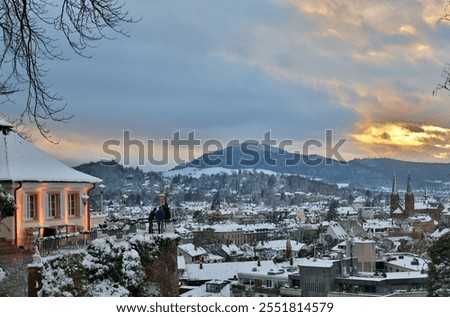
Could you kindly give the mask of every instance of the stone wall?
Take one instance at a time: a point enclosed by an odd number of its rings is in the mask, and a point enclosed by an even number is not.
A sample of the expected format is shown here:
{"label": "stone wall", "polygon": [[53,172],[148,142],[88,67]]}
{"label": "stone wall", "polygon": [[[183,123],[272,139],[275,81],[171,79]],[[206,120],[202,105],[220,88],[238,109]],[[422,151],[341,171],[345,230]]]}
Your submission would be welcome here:
{"label": "stone wall", "polygon": [[[69,293],[73,296],[107,296],[91,294],[87,291],[85,286],[91,283],[96,283],[88,279],[92,274],[92,268],[88,268],[82,264],[83,260],[88,252],[90,257],[104,253],[102,247],[91,245],[87,251],[76,256],[73,253],[59,256],[56,262],[54,256],[47,261],[47,258],[42,258],[38,252],[33,257],[33,261],[28,267],[28,297],[45,296],[64,296]],[[140,284],[145,288],[151,288],[158,291],[154,293],[162,297],[179,297],[179,284],[177,260],[177,247],[179,239],[178,235],[164,235],[162,236],[153,236],[153,240],[143,240],[138,242],[135,246],[134,250],[140,250],[141,265],[145,276]],[[49,287],[50,291],[45,289],[45,275],[43,272],[47,272],[54,269],[66,271],[66,277],[74,280],[73,285],[59,287],[59,285]],[[102,281],[109,278],[113,275],[120,273],[121,262],[120,257],[115,258],[110,258],[110,262],[107,265],[111,267],[117,267],[117,261],[119,261],[119,270],[115,270],[111,271],[111,275],[104,276]],[[120,242],[109,238],[105,238],[110,246],[121,248]],[[132,296],[149,296],[144,293],[135,291]],[[61,290],[61,293],[52,293],[52,288]],[[77,271],[76,275],[71,275],[73,271]],[[117,276],[111,279],[117,282]],[[103,243],[101,241],[97,241],[99,246]],[[125,284],[121,286],[127,288]]]}

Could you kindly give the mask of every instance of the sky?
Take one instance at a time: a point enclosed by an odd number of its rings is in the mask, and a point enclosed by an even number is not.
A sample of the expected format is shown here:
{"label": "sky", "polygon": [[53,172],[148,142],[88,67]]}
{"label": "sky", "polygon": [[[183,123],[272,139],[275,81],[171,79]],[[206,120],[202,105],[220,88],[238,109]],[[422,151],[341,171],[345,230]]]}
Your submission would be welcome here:
{"label": "sky", "polygon": [[[438,0],[360,1],[324,0],[252,0],[240,1],[156,0],[149,1],[127,0],[124,6],[138,23],[123,25],[129,36],[115,35],[113,40],[103,40],[84,53],[91,58],[76,56],[61,42],[67,61],[49,61],[46,80],[67,104],[64,115],[73,117],[65,123],[47,122],[57,145],[51,144],[34,131],[32,139],[37,146],[71,166],[92,161],[107,160],[120,157],[121,163],[138,164],[139,153],[144,155],[143,170],[166,170],[176,166],[171,142],[178,134],[180,139],[187,139],[190,132],[199,140],[192,154],[184,146],[179,157],[185,161],[217,147],[248,140],[262,140],[268,132],[275,145],[288,144],[287,150],[303,152],[311,140],[318,140],[307,150],[326,156],[326,130],[332,130],[332,146],[345,139],[337,153],[345,159],[372,157],[388,157],[404,160],[434,162],[450,162],[450,93],[442,89],[433,95],[435,87],[443,82],[442,71],[450,60],[450,22],[437,22],[445,13],[447,1]],[[0,113],[11,115],[22,110],[20,101],[23,96],[16,94],[14,102],[0,103]],[[146,156],[162,160],[166,149],[168,160],[158,164],[150,164]],[[126,161],[126,149],[130,149],[130,162]],[[166,139],[170,146],[163,147]]]}

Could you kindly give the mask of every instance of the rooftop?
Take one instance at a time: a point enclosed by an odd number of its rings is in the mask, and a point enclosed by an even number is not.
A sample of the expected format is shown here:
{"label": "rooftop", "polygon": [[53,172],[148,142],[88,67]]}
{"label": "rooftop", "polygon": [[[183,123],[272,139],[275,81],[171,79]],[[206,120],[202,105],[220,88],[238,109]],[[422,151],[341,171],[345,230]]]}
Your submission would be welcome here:
{"label": "rooftop", "polygon": [[102,182],[102,180],[69,167],[36,147],[30,142],[19,135],[11,129],[11,125],[0,119],[0,127],[2,131],[0,146],[0,181],[14,181],[51,182],[97,183]]}

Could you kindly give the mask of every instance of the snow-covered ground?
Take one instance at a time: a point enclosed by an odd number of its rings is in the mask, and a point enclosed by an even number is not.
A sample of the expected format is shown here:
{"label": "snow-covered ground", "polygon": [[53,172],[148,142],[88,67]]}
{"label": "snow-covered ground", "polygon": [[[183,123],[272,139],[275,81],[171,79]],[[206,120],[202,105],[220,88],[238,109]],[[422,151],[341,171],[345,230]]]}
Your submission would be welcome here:
{"label": "snow-covered ground", "polygon": [[[186,176],[191,176],[195,178],[199,178],[203,175],[207,175],[226,174],[230,175],[238,173],[239,171],[235,169],[230,169],[221,167],[199,168],[188,167],[182,169],[165,171],[163,174],[164,177],[173,177],[177,175]],[[244,170],[252,172],[263,173],[270,175],[277,175],[278,173],[269,170],[261,169],[243,169],[240,171],[244,171]]]}
{"label": "snow-covered ground", "polygon": [[0,266],[0,282],[6,277],[6,273]]}
{"label": "snow-covered ground", "polygon": [[21,253],[13,256],[9,255],[5,256],[0,256],[0,297],[27,297],[28,281],[28,275],[27,266],[31,261],[31,255],[27,253]]}

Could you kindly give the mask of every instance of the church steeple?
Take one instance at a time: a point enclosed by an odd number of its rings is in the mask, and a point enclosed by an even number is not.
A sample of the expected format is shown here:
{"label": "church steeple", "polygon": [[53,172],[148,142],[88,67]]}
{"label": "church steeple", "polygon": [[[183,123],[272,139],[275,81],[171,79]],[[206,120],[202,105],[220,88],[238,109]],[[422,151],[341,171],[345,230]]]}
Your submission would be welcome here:
{"label": "church steeple", "polygon": [[395,172],[394,173],[392,185],[392,194],[398,194],[397,186],[397,182]]}
{"label": "church steeple", "polygon": [[412,191],[412,187],[411,176],[409,173],[408,177],[407,186],[407,192],[408,194],[412,194],[413,193]]}
{"label": "church steeple", "polygon": [[412,190],[411,174],[408,175],[407,187],[407,191],[405,195],[405,211],[406,217],[409,217],[414,215],[415,213],[415,201],[414,194]]}
{"label": "church steeple", "polygon": [[390,208],[391,216],[393,212],[400,207],[400,197],[398,193],[397,186],[397,182],[395,172],[394,174],[392,184],[392,190],[390,200]]}

